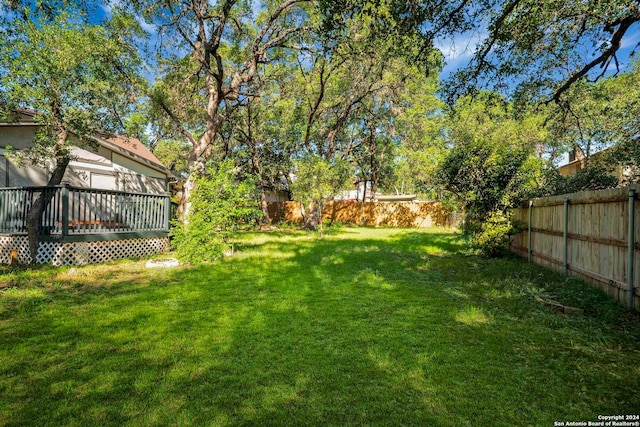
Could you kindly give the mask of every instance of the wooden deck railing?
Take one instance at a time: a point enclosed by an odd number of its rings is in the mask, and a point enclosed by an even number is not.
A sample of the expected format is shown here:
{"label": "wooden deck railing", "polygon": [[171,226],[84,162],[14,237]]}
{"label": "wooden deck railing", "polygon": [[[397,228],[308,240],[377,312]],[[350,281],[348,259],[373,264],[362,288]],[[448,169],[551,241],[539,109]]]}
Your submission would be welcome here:
{"label": "wooden deck railing", "polygon": [[0,234],[27,233],[27,214],[33,203],[41,193],[51,200],[47,205],[41,219],[41,229],[43,235],[64,237],[78,235],[114,233],[165,232],[169,231],[170,203],[169,196],[72,187],[64,186],[45,187],[0,188]]}

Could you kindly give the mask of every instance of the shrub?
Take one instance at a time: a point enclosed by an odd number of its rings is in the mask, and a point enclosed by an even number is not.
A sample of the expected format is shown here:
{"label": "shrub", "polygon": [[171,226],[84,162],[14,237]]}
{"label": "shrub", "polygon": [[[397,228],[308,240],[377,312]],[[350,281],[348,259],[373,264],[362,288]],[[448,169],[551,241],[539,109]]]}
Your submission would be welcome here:
{"label": "shrub", "polygon": [[490,257],[501,257],[507,253],[511,236],[518,233],[526,228],[526,224],[519,222],[521,221],[513,222],[503,212],[495,211],[490,214],[484,222],[480,225],[479,230],[472,235],[472,247],[484,255]]}
{"label": "shrub", "polygon": [[183,260],[192,263],[197,263],[216,260],[221,258],[225,252],[233,248],[232,239],[240,226],[253,225],[262,214],[257,202],[255,180],[252,176],[239,181],[235,176],[233,162],[225,161],[216,168],[212,167],[208,169],[206,175],[197,181],[196,189],[192,194],[188,220],[175,226],[172,232],[173,239],[172,243],[178,257]]}

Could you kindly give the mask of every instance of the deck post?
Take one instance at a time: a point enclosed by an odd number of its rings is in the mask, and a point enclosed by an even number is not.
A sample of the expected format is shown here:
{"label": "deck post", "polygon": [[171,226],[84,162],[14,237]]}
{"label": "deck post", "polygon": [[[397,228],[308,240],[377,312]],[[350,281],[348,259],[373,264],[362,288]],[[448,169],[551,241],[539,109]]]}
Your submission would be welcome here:
{"label": "deck post", "polygon": [[165,232],[170,230],[169,224],[170,220],[170,207],[171,209],[170,200],[170,196],[166,195],[164,199],[164,228]]}
{"label": "deck post", "polygon": [[62,211],[61,215],[62,227],[62,236],[64,237],[68,236],[69,232],[69,190],[64,183],[61,188],[62,204]]}

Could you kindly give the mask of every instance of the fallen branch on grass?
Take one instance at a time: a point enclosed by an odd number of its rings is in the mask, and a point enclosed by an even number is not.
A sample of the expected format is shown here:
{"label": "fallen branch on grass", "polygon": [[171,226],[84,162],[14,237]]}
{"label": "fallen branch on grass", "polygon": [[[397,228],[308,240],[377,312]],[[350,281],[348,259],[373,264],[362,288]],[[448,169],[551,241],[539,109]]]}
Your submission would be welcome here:
{"label": "fallen branch on grass", "polygon": [[555,310],[564,314],[581,313],[589,312],[582,308],[566,306],[556,301],[550,300],[545,300],[537,296],[534,298],[540,303]]}

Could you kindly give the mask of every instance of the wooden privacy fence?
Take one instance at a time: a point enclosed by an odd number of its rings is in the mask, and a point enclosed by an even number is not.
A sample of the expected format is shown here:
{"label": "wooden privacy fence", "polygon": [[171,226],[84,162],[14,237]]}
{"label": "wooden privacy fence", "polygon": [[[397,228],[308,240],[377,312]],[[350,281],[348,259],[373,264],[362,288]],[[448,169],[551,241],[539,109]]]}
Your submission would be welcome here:
{"label": "wooden privacy fence", "polygon": [[526,230],[515,236],[511,244],[512,252],[527,257],[529,261],[577,276],[600,287],[615,299],[630,308],[640,311],[640,255],[640,225],[636,218],[640,205],[638,194],[640,186],[576,193],[565,195],[534,199],[513,211],[513,219],[526,223]]}
{"label": "wooden privacy fence", "polygon": [[[328,202],[325,206],[323,212],[323,220],[369,226],[410,227],[457,226],[460,218],[454,214],[447,212],[439,202],[360,202],[349,200],[338,200]],[[300,203],[291,201],[292,202],[273,202],[268,204],[270,218],[274,222],[280,222],[303,223],[303,217]]]}

